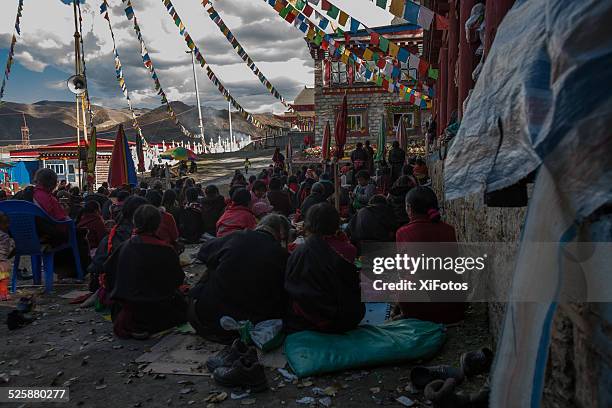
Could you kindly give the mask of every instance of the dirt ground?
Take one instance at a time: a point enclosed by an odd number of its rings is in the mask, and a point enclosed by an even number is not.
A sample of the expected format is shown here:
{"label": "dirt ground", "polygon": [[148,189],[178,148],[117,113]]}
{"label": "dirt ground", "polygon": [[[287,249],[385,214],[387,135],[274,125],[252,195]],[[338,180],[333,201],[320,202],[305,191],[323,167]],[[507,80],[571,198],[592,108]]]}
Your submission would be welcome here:
{"label": "dirt ground", "polygon": [[[434,365],[449,364],[457,366],[461,353],[491,345],[487,329],[486,304],[472,304],[469,308],[466,320],[447,329],[447,341],[438,355],[426,362],[399,363],[392,366],[350,371],[304,379],[294,383],[285,381],[280,373],[273,369],[265,369],[271,389],[242,399],[232,399],[232,391],[216,385],[210,376],[158,375],[145,373],[146,367],[133,361],[150,350],[161,338],[142,341],[117,339],[112,332],[112,324],[92,309],[69,304],[69,300],[59,296],[76,289],[87,289],[83,284],[56,285],[54,293],[49,295],[36,294],[35,322],[25,327],[9,332],[5,324],[0,325],[0,387],[27,387],[70,386],[70,403],[46,403],[42,406],[83,407],[171,407],[177,406],[232,407],[247,405],[258,407],[280,407],[330,406],[343,407],[404,406],[395,400],[402,395],[412,399],[415,406],[430,406],[421,393],[415,392],[409,381],[410,367],[423,363]],[[200,164],[201,179],[205,182],[223,183],[234,168],[241,168],[243,158],[237,158]],[[486,382],[485,375],[464,381],[460,389],[466,391],[476,391]],[[314,394],[313,387],[325,388],[331,386],[337,389],[336,395],[326,400]],[[204,271],[204,266],[195,264],[185,269],[187,274],[193,281]],[[0,322],[5,323],[8,312],[13,308],[15,300],[0,305]],[[222,392],[227,393],[227,399],[212,404],[208,398]],[[38,403],[18,404],[5,403],[6,407],[37,407]],[[314,397],[314,404],[300,404],[296,401],[306,397]],[[265,165],[266,157],[251,159],[255,166]],[[194,253],[198,246],[189,246],[187,252]],[[32,288],[21,290],[29,293],[40,291]]]}

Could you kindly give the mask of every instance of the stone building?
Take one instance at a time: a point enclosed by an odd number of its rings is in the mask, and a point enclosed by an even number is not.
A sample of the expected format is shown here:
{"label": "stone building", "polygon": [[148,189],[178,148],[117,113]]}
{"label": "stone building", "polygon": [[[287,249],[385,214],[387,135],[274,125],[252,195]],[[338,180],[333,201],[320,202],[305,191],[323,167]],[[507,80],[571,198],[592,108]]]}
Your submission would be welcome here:
{"label": "stone building", "polygon": [[285,112],[281,115],[278,115],[278,118],[283,120],[291,126],[291,129],[303,132],[310,132],[314,131],[315,123],[315,107],[314,88],[310,88],[305,86],[295,98],[293,102],[289,104],[293,110]]}
{"label": "stone building", "polygon": [[[317,142],[321,141],[327,121],[333,130],[336,115],[346,91],[348,100],[348,144],[368,139],[375,141],[379,133],[382,121],[386,120],[388,140],[393,139],[397,125],[403,117],[406,121],[409,135],[417,135],[423,116],[421,109],[401,99],[398,93],[389,93],[386,89],[368,81],[351,67],[334,58],[330,58],[329,53],[319,47],[309,44],[311,54],[315,62],[314,71],[315,135]],[[422,50],[423,29],[413,24],[396,24],[372,29],[390,40],[416,54],[420,54]],[[370,40],[370,35],[365,29],[346,35],[344,40],[336,40],[346,43],[349,49],[358,55],[362,54],[363,48]],[[414,80],[410,76],[415,76],[417,72],[410,72],[407,64],[401,63],[401,83],[414,86]],[[374,51],[381,51],[374,47],[369,47]]]}

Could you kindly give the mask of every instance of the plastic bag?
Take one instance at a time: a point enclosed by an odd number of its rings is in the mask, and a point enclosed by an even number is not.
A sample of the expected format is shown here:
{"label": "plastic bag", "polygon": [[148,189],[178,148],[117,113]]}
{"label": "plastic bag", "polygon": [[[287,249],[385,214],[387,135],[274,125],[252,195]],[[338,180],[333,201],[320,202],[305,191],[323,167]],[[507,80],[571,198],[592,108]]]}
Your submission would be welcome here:
{"label": "plastic bag", "polygon": [[238,331],[241,339],[246,344],[253,344],[263,351],[269,351],[277,348],[281,346],[284,340],[284,335],[282,331],[283,324],[281,319],[273,319],[260,322],[254,325],[249,321],[238,321],[228,316],[223,316],[220,320],[220,324],[223,329],[230,331]]}

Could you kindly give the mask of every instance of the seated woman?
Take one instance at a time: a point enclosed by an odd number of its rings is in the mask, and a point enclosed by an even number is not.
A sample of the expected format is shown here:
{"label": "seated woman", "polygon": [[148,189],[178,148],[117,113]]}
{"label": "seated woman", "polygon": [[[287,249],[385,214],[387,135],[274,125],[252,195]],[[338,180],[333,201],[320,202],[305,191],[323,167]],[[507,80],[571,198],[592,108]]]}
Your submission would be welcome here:
{"label": "seated woman", "polygon": [[268,185],[262,180],[256,180],[253,184],[251,191],[251,200],[250,207],[256,218],[261,218],[267,214],[271,213],[273,210],[273,208],[266,196],[268,188]]}
{"label": "seated woman", "polygon": [[[427,187],[418,186],[410,190],[406,195],[406,210],[411,221],[399,229],[396,234],[396,241],[398,245],[398,253],[404,253],[401,243],[424,243],[431,242],[452,243],[457,242],[454,228],[441,220],[437,198],[433,190]],[[414,318],[441,323],[453,323],[463,319],[465,311],[465,304],[460,294],[450,301],[446,302],[427,302],[399,303],[403,318]],[[438,276],[434,278],[443,280],[447,278],[456,281],[461,277],[451,271],[449,276]],[[444,295],[446,300],[450,295]]]}
{"label": "seated woman", "polygon": [[274,212],[287,216],[292,212],[292,204],[291,197],[289,192],[282,189],[283,185],[280,177],[275,177],[271,179],[269,186],[270,190],[267,194],[267,198],[273,208]]}
{"label": "seated woman", "polygon": [[290,225],[286,217],[276,214],[269,214],[261,220],[254,231],[245,230],[233,233],[225,237],[208,241],[201,248],[197,256],[208,267],[208,274],[190,291],[189,321],[200,335],[222,341],[230,333],[220,328],[219,319],[224,316],[230,316],[237,320],[249,320],[254,324],[261,321],[283,317],[286,307],[286,300],[283,287],[285,270],[288,254],[283,245],[287,242]]}
{"label": "seated woman", "polygon": [[224,197],[220,195],[218,187],[215,185],[208,185],[204,190],[204,196],[201,202],[203,228],[204,232],[214,236],[216,233],[216,224],[220,218],[224,211],[226,206]]}
{"label": "seated woman", "polygon": [[148,190],[144,198],[148,201],[148,203],[156,207],[160,210],[161,218],[160,226],[156,232],[156,236],[174,248],[178,251],[178,246],[179,230],[177,226],[177,223],[173,215],[162,206],[163,196],[159,191],[153,190]]}
{"label": "seated woman", "polygon": [[150,334],[165,330],[185,322],[187,306],[183,296],[178,290],[184,280],[184,273],[180,265],[179,258],[173,248],[155,235],[161,221],[160,211],[156,207],[147,204],[137,209],[133,219],[135,234],[121,245],[111,256],[105,264],[106,284],[111,291],[111,298],[114,302],[112,312],[113,328],[117,337],[143,339],[148,338]]}
{"label": "seated woman", "polygon": [[412,176],[402,176],[397,179],[390,189],[387,200],[393,210],[397,224],[400,226],[408,223],[409,219],[406,209],[406,196],[409,191],[416,186],[416,182]]}
{"label": "seated woman", "polygon": [[180,213],[178,223],[178,229],[181,238],[188,243],[199,243],[201,237],[204,232],[202,216],[202,207],[199,198],[199,189],[195,187],[191,187],[185,191],[185,202],[184,207]]}
{"label": "seated woman", "polygon": [[363,318],[365,311],[364,305],[361,301],[360,280],[357,269],[353,263],[357,250],[344,235],[338,233],[340,221],[338,212],[329,203],[319,203],[310,208],[306,216],[304,227],[307,235],[305,243],[298,246],[291,254],[288,261],[285,277],[285,289],[289,298],[289,305],[285,325],[287,331],[313,330],[325,332],[339,333],[354,329]]}
{"label": "seated woman", "polygon": [[78,228],[83,229],[87,231],[87,242],[88,240],[90,250],[95,250],[103,239],[107,232],[101,213],[101,209],[99,203],[94,200],[89,200],[81,210],[76,220]]}
{"label": "seated woman", "polygon": [[[104,264],[108,258],[120,244],[130,238],[134,227],[132,219],[135,212],[140,206],[147,204],[147,200],[141,197],[131,197],[124,203],[118,223],[113,226],[109,233],[100,242],[93,257],[92,261],[87,270],[90,275],[90,283],[89,288],[91,292],[96,292],[100,287],[100,283],[104,270]],[[100,294],[99,292],[98,297],[102,303],[109,300],[104,288]]]}
{"label": "seated woman", "polygon": [[216,237],[222,237],[236,231],[247,229],[254,229],[258,222],[250,208],[251,197],[251,193],[245,189],[242,188],[235,191],[231,197],[231,203],[227,208],[217,223],[217,228]]}
{"label": "seated woman", "polygon": [[393,210],[387,203],[386,198],[381,195],[375,195],[370,200],[367,207],[361,208],[357,213],[350,221],[348,225],[347,231],[352,243],[358,246],[363,241],[391,242],[395,240],[395,234],[397,226]]}

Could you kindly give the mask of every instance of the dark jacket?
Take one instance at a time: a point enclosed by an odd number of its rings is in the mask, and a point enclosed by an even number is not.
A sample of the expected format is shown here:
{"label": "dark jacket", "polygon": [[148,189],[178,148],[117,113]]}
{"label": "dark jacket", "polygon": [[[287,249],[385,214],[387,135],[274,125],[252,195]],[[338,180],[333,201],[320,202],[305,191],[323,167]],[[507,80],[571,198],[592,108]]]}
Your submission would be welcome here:
{"label": "dark jacket", "polygon": [[211,235],[215,235],[216,231],[216,224],[219,219],[225,210],[226,204],[223,196],[219,195],[213,198],[208,197],[204,197],[201,201],[201,205],[203,225],[203,231]]}
{"label": "dark jacket", "polygon": [[120,245],[112,254],[104,265],[104,270],[106,274],[106,286],[111,292],[111,299],[135,303],[151,303],[169,300],[174,297],[179,286],[183,283],[185,276],[179,261],[179,257],[172,247],[168,245],[155,245],[143,242],[141,236],[134,236]]}
{"label": "dark jacket", "polygon": [[290,194],[289,192],[281,190],[277,191],[270,191],[267,193],[267,197],[275,212],[279,213],[285,216],[289,216],[293,211],[293,207]]}
{"label": "dark jacket", "polygon": [[356,148],[351,154],[351,161],[353,162],[358,161],[367,162],[368,158],[368,154],[366,150],[363,148]]}
{"label": "dark jacket", "polygon": [[349,223],[347,233],[353,243],[363,241],[394,242],[397,225],[394,213],[392,208],[386,204],[380,204],[378,205],[369,205],[359,210]]}
{"label": "dark jacket", "polygon": [[392,148],[389,152],[388,159],[389,163],[393,166],[397,166],[401,167],[403,166],[405,161],[406,155],[405,151],[400,148]]}
{"label": "dark jacket", "polygon": [[131,237],[134,228],[132,222],[124,220],[123,222],[113,227],[110,232],[100,242],[90,264],[87,269],[90,275],[90,291],[95,292],[99,287],[98,277],[104,272],[104,264],[112,252],[123,242]]}
{"label": "dark jacket", "polygon": [[304,201],[301,207],[300,208],[300,212],[303,218],[305,217],[307,212],[309,208],[315,205],[326,201],[326,200],[325,196],[315,193],[311,193]]}
{"label": "dark jacket", "polygon": [[392,209],[395,216],[396,221],[399,226],[406,224],[409,220],[408,214],[406,212],[406,207],[405,200],[406,194],[414,187],[410,186],[393,186],[389,192],[387,200]]}
{"label": "dark jacket", "polygon": [[201,207],[198,202],[197,205],[188,205],[180,211],[178,227],[180,237],[189,243],[198,243],[201,237],[204,232],[202,210],[201,212]]}
{"label": "dark jacket", "polygon": [[268,232],[246,230],[233,233],[225,237],[211,240],[202,246],[196,257],[208,267],[208,274],[191,291],[189,296],[196,300],[196,313],[199,320],[210,329],[221,331],[218,320],[226,315],[238,320],[249,320],[253,323],[276,318],[282,318],[286,309],[286,299],[283,287],[284,274],[288,254]]}
{"label": "dark jacket", "polygon": [[288,259],[285,277],[285,290],[289,297],[289,307],[288,314],[285,320],[285,327],[287,331],[313,330],[336,333],[343,332],[356,328],[365,313],[365,307],[361,301],[360,280],[356,267],[337,254],[323,238],[316,236],[310,236],[304,244],[298,246]]}
{"label": "dark jacket", "polygon": [[97,248],[107,232],[102,217],[97,213],[88,213],[82,215],[79,219],[77,227],[87,230],[87,240],[89,244],[89,248],[93,249]]}

